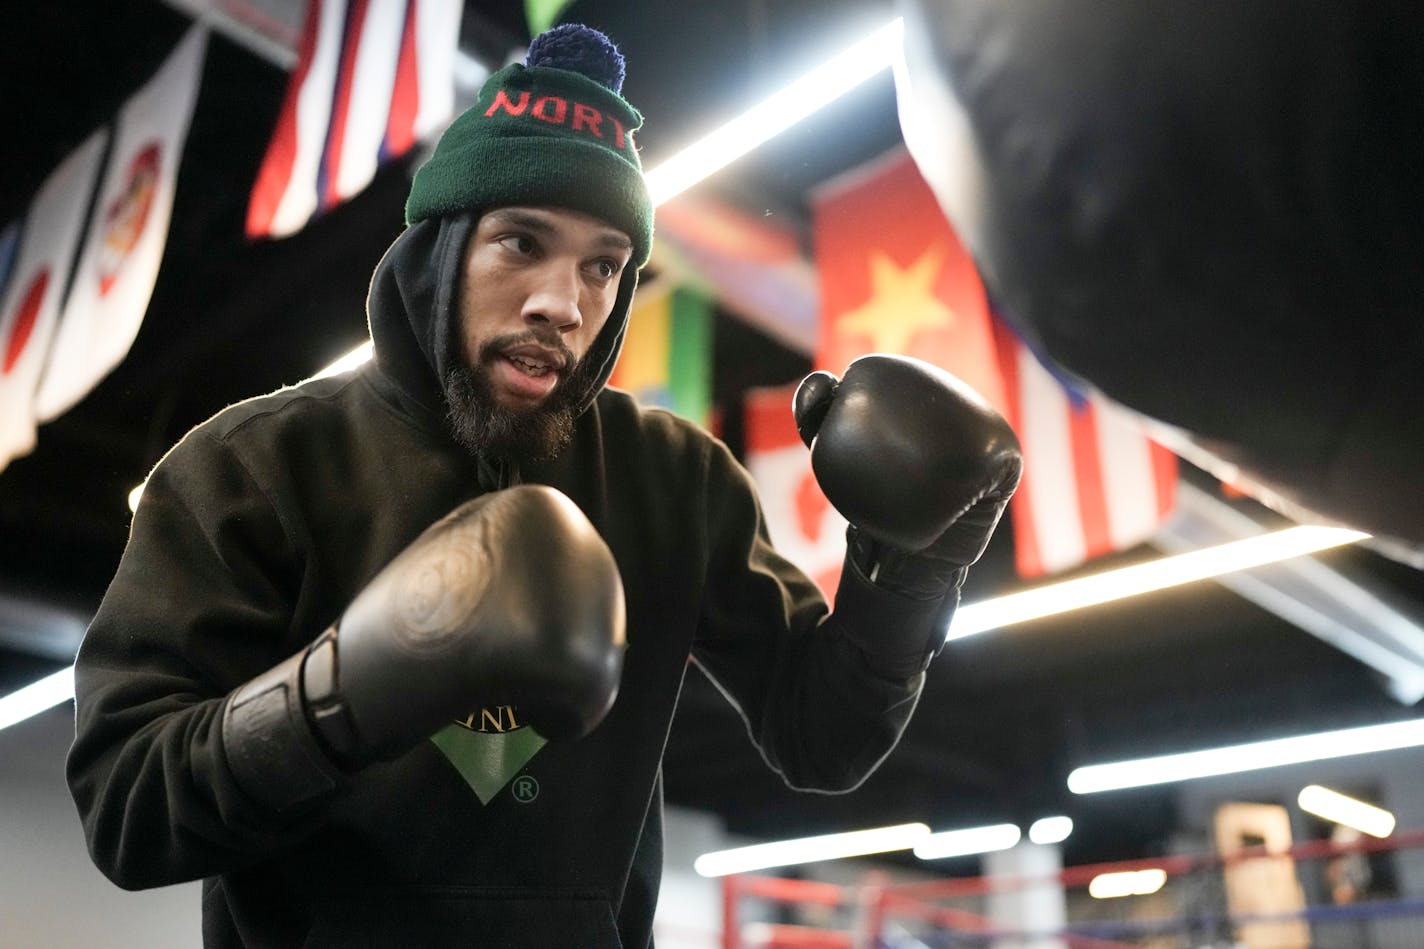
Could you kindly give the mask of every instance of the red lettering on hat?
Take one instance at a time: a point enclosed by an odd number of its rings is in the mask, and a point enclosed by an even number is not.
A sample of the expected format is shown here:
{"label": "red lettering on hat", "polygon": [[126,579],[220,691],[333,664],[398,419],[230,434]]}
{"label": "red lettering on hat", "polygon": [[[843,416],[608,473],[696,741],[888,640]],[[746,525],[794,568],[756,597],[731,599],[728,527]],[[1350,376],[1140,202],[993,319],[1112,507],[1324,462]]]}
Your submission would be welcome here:
{"label": "red lettering on hat", "polygon": [[517,116],[522,114],[528,105],[530,94],[527,90],[520,92],[516,103],[511,101],[503,89],[498,89],[493,103],[484,114],[487,117],[491,116],[503,105],[504,111],[511,115]]}
{"label": "red lettering on hat", "polygon": [[[567,110],[567,100],[554,96],[541,96],[535,103],[531,111],[531,115],[542,120],[555,124],[563,124],[566,118]],[[550,102],[554,104],[554,111],[552,115],[548,113],[547,106]]]}
{"label": "red lettering on hat", "polygon": [[613,116],[609,116],[615,127],[615,143],[617,148],[622,149],[625,145],[624,129],[620,122]]}
{"label": "red lettering on hat", "polygon": [[586,128],[597,137],[602,138],[600,127],[602,115],[598,110],[583,103],[574,103],[573,131],[581,131]]}

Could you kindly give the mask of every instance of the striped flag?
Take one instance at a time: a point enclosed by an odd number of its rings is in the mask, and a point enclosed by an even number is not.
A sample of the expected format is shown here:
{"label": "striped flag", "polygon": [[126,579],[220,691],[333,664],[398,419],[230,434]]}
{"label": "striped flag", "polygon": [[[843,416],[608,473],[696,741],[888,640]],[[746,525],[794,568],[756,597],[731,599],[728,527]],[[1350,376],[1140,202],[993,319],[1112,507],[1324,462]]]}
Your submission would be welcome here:
{"label": "striped flag", "polygon": [[1080,393],[1067,388],[1004,323],[996,321],[995,333],[1008,402],[1006,415],[1023,445],[1025,471],[1011,507],[1019,575],[1033,577],[1069,569],[1095,557],[1149,540],[1174,507],[1177,473],[1175,455],[1149,438],[1137,417],[1097,392]]}
{"label": "striped flag", "polygon": [[58,325],[35,400],[37,419],[50,421],[77,403],[125,357],[139,330],[155,285],[166,242],[178,168],[200,83],[208,33],[203,27],[193,27],[148,84],[128,100],[118,117],[106,172],[90,217],[85,242]]}
{"label": "striped flag", "polygon": [[458,0],[310,0],[296,62],[279,118],[251,196],[246,227],[248,237],[287,236],[302,228],[312,217],[355,195],[369,183],[381,161],[404,154],[417,141],[438,132],[454,113],[453,74],[463,4]]}
{"label": "striped flag", "polygon": [[679,287],[669,291],[640,293],[635,299],[622,349],[609,384],[629,392],[645,404],[667,408],[701,425],[708,425],[711,399],[712,311],[708,298],[690,289]]}
{"label": "striped flag", "polygon": [[64,294],[107,139],[107,130],[100,130],[84,142],[50,174],[28,208],[0,303],[0,467],[33,449],[36,438],[35,393]]}
{"label": "striped flag", "polygon": [[796,385],[749,389],[745,394],[745,464],[757,487],[770,537],[777,550],[811,577],[830,600],[835,594],[845,554],[846,520],[832,507],[820,489],[811,468],[810,454],[798,436],[791,407]]}

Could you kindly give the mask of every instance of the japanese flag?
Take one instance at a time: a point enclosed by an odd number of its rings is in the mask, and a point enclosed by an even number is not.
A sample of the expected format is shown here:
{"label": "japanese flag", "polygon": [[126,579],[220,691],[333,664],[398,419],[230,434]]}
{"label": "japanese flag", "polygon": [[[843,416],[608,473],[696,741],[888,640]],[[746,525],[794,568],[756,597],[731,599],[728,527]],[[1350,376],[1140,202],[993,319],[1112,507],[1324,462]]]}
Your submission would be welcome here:
{"label": "japanese flag", "polygon": [[90,216],[86,238],[34,404],[39,421],[50,421],[76,404],[124,358],[137,335],[155,286],[166,242],[178,168],[197,95],[207,41],[206,29],[192,27],[153,79],[128,101],[117,118],[114,142],[101,189]]}
{"label": "japanese flag", "polygon": [[0,467],[33,449],[36,439],[35,391],[52,338],[87,207],[99,169],[108,132],[96,132],[60,164],[45,181],[29,207],[0,302]]}

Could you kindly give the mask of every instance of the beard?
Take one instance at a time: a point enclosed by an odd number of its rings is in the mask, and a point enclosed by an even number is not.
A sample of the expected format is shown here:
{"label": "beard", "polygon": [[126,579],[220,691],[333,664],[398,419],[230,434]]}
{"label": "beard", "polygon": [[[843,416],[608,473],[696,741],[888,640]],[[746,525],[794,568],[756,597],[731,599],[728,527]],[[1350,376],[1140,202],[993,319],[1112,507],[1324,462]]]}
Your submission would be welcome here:
{"label": "beard", "polygon": [[[595,371],[586,357],[575,362],[570,351],[560,340],[550,340],[533,333],[499,336],[483,344],[474,365],[459,365],[447,374],[443,387],[448,409],[448,422],[454,439],[473,455],[493,456],[513,460],[540,462],[555,458],[572,440],[575,420],[582,406],[576,401],[588,396]],[[507,349],[530,340],[561,351],[568,367],[550,395],[531,409],[514,409],[501,404],[496,398],[490,379],[490,364]]]}

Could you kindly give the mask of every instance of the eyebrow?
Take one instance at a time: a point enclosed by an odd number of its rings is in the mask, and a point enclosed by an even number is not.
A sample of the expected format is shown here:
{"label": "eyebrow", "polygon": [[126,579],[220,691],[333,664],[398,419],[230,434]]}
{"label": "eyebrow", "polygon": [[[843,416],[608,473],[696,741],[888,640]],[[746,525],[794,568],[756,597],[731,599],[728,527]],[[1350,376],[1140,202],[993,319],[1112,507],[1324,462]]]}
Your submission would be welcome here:
{"label": "eyebrow", "polygon": [[[489,216],[511,226],[520,227],[543,236],[549,236],[557,233],[557,228],[548,220],[539,214],[518,209],[505,208],[492,211]],[[631,252],[633,248],[633,242],[619,230],[607,228],[600,232],[597,241],[600,245]]]}

